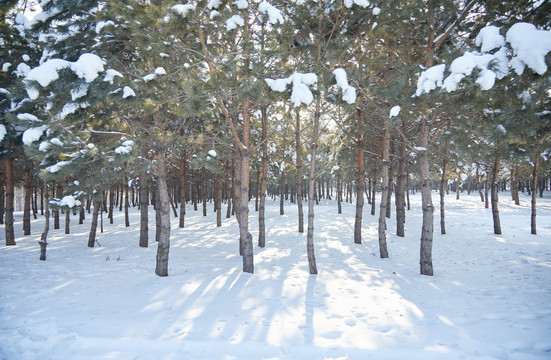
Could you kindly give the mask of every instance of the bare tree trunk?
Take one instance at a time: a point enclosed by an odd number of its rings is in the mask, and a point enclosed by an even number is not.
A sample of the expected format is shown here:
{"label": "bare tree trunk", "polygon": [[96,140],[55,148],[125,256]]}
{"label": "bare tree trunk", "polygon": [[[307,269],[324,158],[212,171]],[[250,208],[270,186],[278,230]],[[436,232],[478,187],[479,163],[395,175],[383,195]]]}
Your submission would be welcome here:
{"label": "bare tree trunk", "polygon": [[6,246],[16,245],[15,239],[14,228],[14,186],[15,182],[14,173],[14,159],[9,156],[5,158],[5,182],[6,186],[5,201],[6,202],[5,209],[5,224]]}
{"label": "bare tree trunk", "polygon": [[381,143],[382,161],[382,184],[381,186],[382,190],[380,208],[378,227],[378,236],[380,255],[381,258],[389,258],[387,247],[386,236],[386,214],[387,200],[389,188],[389,146],[390,136],[388,127],[389,125],[385,123],[384,135]]}
{"label": "bare tree trunk", "polygon": [[296,116],[295,139],[296,160],[297,180],[297,196],[298,218],[298,229],[299,233],[304,233],[304,216],[302,198],[302,147],[300,135],[301,134],[300,119],[300,115],[299,110],[296,110]]}
{"label": "bare tree trunk", "polygon": [[46,260],[47,242],[47,237],[49,230],[50,221],[49,198],[49,194],[47,186],[47,182],[45,179],[44,184],[44,188],[43,192],[45,201],[45,215],[44,230],[41,236],[41,240],[38,242],[40,247],[40,256],[39,260],[44,261]]}
{"label": "bare tree trunk", "polygon": [[373,176],[372,183],[372,193],[371,197],[372,201],[371,206],[371,215],[375,216],[376,208],[376,198],[377,176],[377,161],[378,160],[374,159],[373,164],[373,171],[372,178]]}
{"label": "bare tree trunk", "polygon": [[537,234],[536,223],[536,208],[537,190],[536,192],[537,183],[539,159],[539,154],[536,150],[535,156],[532,175],[532,189],[533,189],[531,197],[531,234]]}
{"label": "bare tree trunk", "polygon": [[316,111],[314,117],[314,129],[311,147],[311,152],[310,171],[308,183],[308,216],[307,239],[307,252],[309,268],[309,274],[318,274],[315,257],[314,244],[314,197],[316,173],[316,160],[319,132],[319,125],[321,113],[320,112],[320,96],[318,96],[316,102]]}
{"label": "bare tree trunk", "polygon": [[179,179],[180,183],[180,210],[179,227],[184,229],[185,223],[185,216],[186,194],[186,163],[187,153],[183,151],[180,161],[180,171],[179,175],[180,175]]}
{"label": "bare tree trunk", "polygon": [[207,216],[207,182],[206,171],[205,167],[201,167],[201,194],[202,200],[203,216]]}
{"label": "bare tree trunk", "polygon": [[520,205],[520,201],[518,187],[518,165],[514,165],[511,170],[511,186],[510,184],[511,191],[511,195],[516,205]]}
{"label": "bare tree trunk", "polygon": [[70,234],[70,214],[71,210],[69,209],[68,208],[65,212],[65,234]]}
{"label": "bare tree trunk", "polygon": [[[386,202],[386,212],[385,214],[386,218],[390,219],[391,217],[391,200],[393,189],[393,171],[392,162],[389,154],[388,161],[388,182]],[[390,140],[389,142],[389,152],[390,150]]]}
{"label": "bare tree trunk", "polygon": [[356,198],[356,208],[354,232],[354,243],[361,244],[361,233],[363,212],[364,200],[365,173],[364,168],[363,141],[363,114],[361,109],[357,109],[357,140],[356,144],[357,148],[357,171],[356,189],[357,193]]}
{"label": "bare tree trunk", "polygon": [[489,194],[488,177],[488,173],[486,170],[486,179],[484,182],[484,196],[485,208],[489,208]]}
{"label": "bare tree trunk", "polygon": [[3,170],[2,166],[0,166],[0,225],[4,225],[5,202],[5,174]]}
{"label": "bare tree trunk", "polygon": [[445,199],[444,201],[445,194],[444,190],[446,179],[446,167],[447,163],[445,158],[443,164],[441,181],[440,182],[440,220],[441,234],[446,234],[445,221]]}
{"label": "bare tree trunk", "polygon": [[456,200],[459,200],[460,198],[460,187],[461,175],[462,174],[458,173],[456,181]]}
{"label": "bare tree trunk", "polygon": [[124,208],[125,220],[125,227],[129,227],[130,226],[129,219],[129,193],[128,178],[125,177],[125,182],[124,186],[125,198]]}
{"label": "bare tree trunk", "polygon": [[170,207],[169,194],[167,184],[167,174],[165,164],[165,154],[161,152],[157,154],[156,172],[157,180],[157,197],[158,211],[160,215],[159,219],[160,223],[160,235],[159,233],[156,261],[156,267],[155,271],[156,275],[163,277],[168,275],[168,265],[170,242]]}
{"label": "bare tree trunk", "polygon": [[266,108],[262,106],[261,111],[262,120],[261,118],[262,126],[262,165],[261,188],[260,194],[259,215],[259,231],[258,246],[261,248],[265,247],[265,206],[267,187],[268,161],[267,129],[267,119]]}
{"label": "bare tree trunk", "polygon": [[140,215],[140,232],[139,247],[148,247],[148,238],[149,240],[148,231],[149,233],[148,224],[148,216],[149,196],[148,185],[149,181],[147,171],[139,171],[139,193]]}
{"label": "bare tree trunk", "polygon": [[[60,214],[59,210],[54,210],[54,229],[60,229]],[[59,199],[62,197],[63,189],[61,184],[57,184],[56,189],[55,197]]]}
{"label": "bare tree trunk", "polygon": [[479,174],[479,169],[478,164],[476,170],[477,184],[477,188],[479,193],[480,199],[481,197],[481,202],[484,202],[485,200],[484,195],[482,191],[482,183],[481,178]]}
{"label": "bare tree trunk", "polygon": [[112,185],[109,191],[109,209],[108,216],[110,224],[113,224],[114,220],[113,219],[113,214],[115,199],[115,195],[114,191],[115,187],[113,186]]}
{"label": "bare tree trunk", "polygon": [[[395,200],[396,208],[396,220],[397,224],[396,229],[396,235],[400,237],[405,237],[405,203],[406,167],[406,146],[405,141],[402,140],[400,143],[400,155],[398,167],[398,172],[396,182]],[[406,122],[403,118],[401,125],[403,134],[407,133],[407,126]]]}
{"label": "bare tree trunk", "polygon": [[25,193],[24,204],[23,221],[23,225],[24,235],[31,235],[31,209],[32,187],[32,175],[30,167],[25,167]]}
{"label": "bare tree trunk", "polygon": [[[221,174],[217,173],[215,176],[215,189],[216,195],[215,193],[216,199],[215,203],[216,209],[216,215],[217,227],[221,227],[222,226],[222,222],[221,218],[222,218],[221,212],[222,194],[222,181]],[[219,168],[222,169],[222,165],[220,161],[219,164]]]}
{"label": "bare tree trunk", "polygon": [[284,215],[284,206],[285,186],[285,176],[284,171],[281,172],[279,188],[280,192],[280,215]]}
{"label": "bare tree trunk", "polygon": [[429,131],[428,126],[428,110],[421,114],[421,126],[419,140],[419,146],[425,149],[419,153],[420,174],[423,218],[420,253],[420,273],[423,275],[433,276],[432,252],[433,232],[434,221],[433,217],[434,209],[432,202],[431,186],[429,165],[428,150]]}
{"label": "bare tree trunk", "polygon": [[[231,187],[230,174],[234,174],[231,171],[231,167],[229,161],[227,161],[226,164],[226,175],[225,177],[226,189],[227,207],[226,218],[230,218],[232,213],[233,192]],[[233,180],[233,175],[231,177]]]}
{"label": "bare tree trunk", "polygon": [[501,234],[501,228],[499,212],[498,205],[498,177],[499,173],[500,161],[499,156],[496,156],[493,167],[492,175],[491,190],[491,198],[492,212],[494,227],[494,234]]}
{"label": "bare tree trunk", "polygon": [[93,204],[94,202],[94,208],[92,216],[91,226],[89,236],[88,243],[88,247],[94,247],[96,240],[97,227],[98,219],[98,215],[101,210],[101,202],[97,200],[94,199]]}
{"label": "bare tree trunk", "polygon": [[342,214],[342,188],[341,179],[340,168],[336,176],[337,178],[337,200],[338,210],[338,214]]}

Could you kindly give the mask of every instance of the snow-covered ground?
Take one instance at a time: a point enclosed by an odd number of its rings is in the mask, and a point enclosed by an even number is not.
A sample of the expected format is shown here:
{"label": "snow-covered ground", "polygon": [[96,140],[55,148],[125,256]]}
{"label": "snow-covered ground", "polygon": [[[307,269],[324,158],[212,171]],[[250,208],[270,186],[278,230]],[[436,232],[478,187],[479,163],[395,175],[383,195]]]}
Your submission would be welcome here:
{"label": "snow-covered ground", "polygon": [[[238,229],[235,219],[225,219],[222,228],[216,228],[211,204],[206,218],[188,208],[185,229],[179,229],[173,217],[169,277],[161,278],[154,274],[155,257],[154,224],[150,225],[152,243],[148,249],[138,247],[138,211],[132,210],[131,228],[125,228],[123,213],[116,212],[114,225],[105,224],[105,232],[98,237],[101,247],[87,248],[90,215],[83,226],[73,219],[71,235],[63,235],[63,229],[50,232],[47,262],[40,262],[38,241],[42,228],[42,219],[32,221],[33,236],[22,237],[22,213],[16,214],[17,246],[5,247],[3,227],[0,236],[0,358],[5,360],[38,359],[390,359],[551,359],[551,194],[538,199],[538,235],[530,235],[529,199],[525,194],[519,207],[511,203],[509,193],[501,193],[500,205],[503,235],[494,235],[490,212],[476,195],[447,196],[447,235],[439,235],[439,213],[435,211],[434,277],[419,276],[420,194],[412,195],[412,210],[407,212],[406,238],[396,238],[394,214],[389,223],[388,244],[390,259],[378,258],[377,219],[364,210],[363,245],[353,244],[354,205],[343,204],[343,214],[337,214],[335,201],[328,201],[316,207],[315,245],[319,275],[310,277],[307,270],[306,235],[297,233],[295,205],[286,204],[286,215],[280,217],[278,203],[267,201],[267,246],[263,249],[255,247],[255,275],[242,274],[237,239]],[[257,240],[257,215],[251,206],[251,232]]]}

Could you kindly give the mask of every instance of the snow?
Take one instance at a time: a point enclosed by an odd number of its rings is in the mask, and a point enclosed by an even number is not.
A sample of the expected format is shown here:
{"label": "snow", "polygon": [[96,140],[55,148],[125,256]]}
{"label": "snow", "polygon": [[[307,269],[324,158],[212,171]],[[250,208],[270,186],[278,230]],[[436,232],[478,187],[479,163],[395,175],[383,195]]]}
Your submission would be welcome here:
{"label": "snow", "polygon": [[233,15],[233,16],[229,18],[226,22],[226,29],[229,31],[236,29],[239,26],[244,26],[244,18],[239,15]]}
{"label": "snow", "polygon": [[355,4],[364,8],[365,8],[370,5],[369,1],[365,0],[344,0],[344,5],[348,8],[350,8]]}
{"label": "snow", "polygon": [[239,9],[243,10],[248,8],[248,1],[246,0],[236,0],[235,3],[235,4],[238,8]]}
{"label": "snow", "polygon": [[284,22],[284,18],[282,12],[278,9],[266,1],[262,1],[258,6],[259,11],[268,15],[268,19],[269,23],[274,25],[278,23],[283,24]]}
{"label": "snow", "polygon": [[123,93],[122,97],[125,98],[132,96],[136,96],[134,90],[127,86],[126,85],[123,89]]}
{"label": "snow", "polygon": [[265,81],[270,88],[274,91],[281,92],[285,92],[287,84],[293,84],[291,95],[291,101],[296,108],[302,104],[309,105],[313,100],[313,95],[308,86],[315,85],[317,82],[317,75],[313,73],[295,73],[287,78],[279,79],[275,79],[266,78]]}
{"label": "snow", "polygon": [[217,154],[216,150],[212,149],[208,151],[208,153],[212,158],[213,156],[213,158],[217,156]]}
{"label": "snow", "polygon": [[17,117],[19,120],[35,122],[42,122],[39,118],[32,114],[28,113],[21,113],[17,115]]}
{"label": "snow", "polygon": [[214,18],[222,16],[221,15],[221,13],[216,10],[212,10],[209,15],[209,19],[213,20]]}
{"label": "snow", "polygon": [[217,9],[221,4],[221,0],[209,0],[208,5],[207,3],[207,8],[210,9]]}
{"label": "snow", "polygon": [[373,15],[377,16],[380,15],[381,9],[378,7],[374,7],[372,11]]}
{"label": "snow", "polygon": [[50,143],[52,143],[53,144],[61,147],[65,145],[63,143],[59,138],[55,137],[51,139],[50,138]]}
{"label": "snow", "polygon": [[102,29],[106,26],[111,25],[111,26],[115,26],[115,24],[113,21],[109,20],[107,21],[100,21],[96,24],[95,31],[99,34]]}
{"label": "snow", "polygon": [[503,135],[505,135],[507,132],[505,127],[501,124],[499,124],[496,129],[497,131]]}
{"label": "snow", "polygon": [[65,196],[61,199],[54,199],[50,201],[50,205],[51,204],[62,207],[65,206],[71,209],[77,207],[81,205],[81,202],[70,195],[66,196]]}
{"label": "snow", "polygon": [[113,83],[115,76],[123,77],[123,75],[119,72],[113,69],[107,69],[105,73],[105,75],[103,81],[109,82],[110,84],[114,84]]}
{"label": "snow", "polygon": [[2,124],[0,124],[0,143],[4,139],[7,133],[6,127]]}
{"label": "snow", "polygon": [[398,116],[400,112],[401,108],[400,106],[395,106],[391,108],[389,116],[390,118]]}
{"label": "snow", "polygon": [[7,62],[3,64],[2,67],[2,71],[4,72],[8,72],[10,67],[13,65],[9,62]]}
{"label": "snow", "polygon": [[416,146],[414,146],[414,149],[418,151],[426,151],[427,149],[426,147]]}
{"label": "snow", "polygon": [[[16,246],[0,246],[0,335],[3,340],[0,357],[7,360],[54,359],[284,359],[427,359],[474,359],[547,360],[551,349],[551,306],[548,300],[551,293],[551,228],[540,226],[538,235],[530,235],[530,198],[521,193],[521,206],[515,206],[506,192],[500,198],[503,235],[493,235],[490,212],[476,194],[446,197],[447,235],[434,234],[433,254],[435,277],[419,276],[419,233],[422,221],[420,194],[410,195],[413,210],[407,211],[406,238],[395,237],[395,222],[388,221],[389,259],[378,259],[377,218],[364,209],[363,244],[353,244],[355,204],[342,203],[343,214],[337,214],[336,201],[322,201],[316,208],[314,241],[319,275],[308,275],[305,234],[296,232],[296,216],[279,216],[279,201],[266,200],[267,243],[264,249],[255,247],[255,275],[243,274],[238,249],[238,227],[235,218],[224,220],[221,228],[216,228],[216,213],[186,212],[186,228],[178,228],[178,218],[173,218],[168,278],[153,275],[157,244],[152,240],[148,248],[139,248],[139,210],[131,209],[130,228],[124,228],[124,212],[114,211],[114,225],[106,224],[95,248],[86,247],[91,216],[81,225],[71,221],[71,235],[49,228],[47,260],[40,262],[37,241],[43,228],[43,217],[32,221],[33,236],[22,236],[22,212],[15,213]],[[539,218],[551,217],[551,202],[547,191],[539,200]],[[253,238],[258,234],[257,214],[251,205],[250,221]],[[154,239],[154,226],[150,226],[150,239]],[[152,207],[148,218],[155,219]]]}
{"label": "snow", "polygon": [[59,161],[59,162],[53,165],[46,168],[50,173],[55,173],[57,172],[63,167],[70,164],[70,161]]}
{"label": "snow", "polygon": [[155,74],[160,75],[166,75],[166,70],[162,67],[157,67],[154,72]]}
{"label": "snow", "polygon": [[17,66],[16,71],[16,76],[21,77],[26,77],[29,72],[30,72],[31,68],[30,66],[25,63],[21,63]]}
{"label": "snow", "polygon": [[183,17],[184,17],[189,13],[195,10],[195,6],[191,4],[179,4],[172,6],[172,10],[173,10]]}
{"label": "snow", "polygon": [[27,54],[23,54],[22,57],[23,61],[27,62],[30,61],[30,56]]}
{"label": "snow", "polygon": [[343,93],[342,99],[350,104],[354,104],[356,100],[356,89],[348,84],[347,75],[345,70],[341,68],[338,68],[333,71],[333,73],[335,76],[338,87],[342,89]]}
{"label": "snow", "polygon": [[88,90],[88,86],[87,84],[83,84],[77,88],[73,89],[70,90],[72,101],[74,101],[86,95]]}
{"label": "snow", "polygon": [[505,45],[505,39],[500,33],[500,28],[492,25],[485,27],[480,31],[475,39],[475,45],[481,47],[481,52],[488,52],[497,48],[499,48]]}
{"label": "snow", "polygon": [[156,74],[154,72],[153,74],[149,74],[142,77],[142,79],[146,82],[148,82],[156,78]]}
{"label": "snow", "polygon": [[444,69],[445,71],[446,65],[442,64],[431,67],[422,72],[419,78],[417,83],[417,87],[416,96],[420,96],[424,93],[429,93],[437,87],[441,87],[443,83]]}
{"label": "snow", "polygon": [[523,73],[525,65],[535,72],[542,76],[547,71],[547,67],[545,57],[551,50],[551,31],[547,30],[538,30],[534,25],[529,23],[520,22],[515,24],[507,31],[506,38],[507,42],[511,45],[515,56],[512,60],[511,65],[519,75]]}
{"label": "snow", "polygon": [[24,131],[22,136],[22,140],[25,145],[29,145],[38,140],[48,128],[48,126],[44,125],[42,125],[42,126],[30,128]]}
{"label": "snow", "polygon": [[118,154],[129,154],[132,150],[133,144],[134,146],[134,141],[130,140],[126,140],[118,147],[113,151]]}
{"label": "snow", "polygon": [[100,72],[104,72],[104,66],[105,62],[95,54],[87,53],[83,53],[75,63],[60,59],[50,59],[29,71],[26,77],[27,80],[36,81],[43,87],[47,87],[51,82],[57,80],[59,77],[58,71],[65,68],[70,68],[79,78],[83,78],[86,82],[91,82],[97,78]]}

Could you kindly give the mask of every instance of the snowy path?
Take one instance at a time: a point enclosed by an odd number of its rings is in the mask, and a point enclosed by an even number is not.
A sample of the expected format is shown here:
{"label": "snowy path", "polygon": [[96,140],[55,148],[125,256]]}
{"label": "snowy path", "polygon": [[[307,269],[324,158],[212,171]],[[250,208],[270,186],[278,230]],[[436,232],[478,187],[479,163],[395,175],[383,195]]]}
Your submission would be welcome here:
{"label": "snowy path", "polygon": [[[387,359],[549,359],[551,355],[551,202],[548,192],[538,207],[538,236],[530,235],[529,198],[522,198],[522,207],[514,206],[507,194],[501,194],[501,214],[504,235],[494,236],[490,213],[475,194],[456,200],[453,195],[447,196],[447,235],[439,235],[439,213],[435,212],[434,277],[420,277],[418,261],[420,224],[419,195],[412,196],[412,210],[407,212],[405,239],[394,236],[395,216],[389,221],[388,236],[390,259],[378,259],[377,219],[364,210],[363,245],[353,244],[354,205],[345,204],[340,216],[332,200],[316,208],[315,242],[319,276],[307,275],[306,235],[296,233],[296,207],[286,203],[286,215],[280,216],[278,204],[269,200],[267,210],[267,245],[265,249],[255,248],[255,275],[242,274],[236,235],[238,231],[236,221],[224,219],[222,228],[216,228],[211,204],[206,218],[188,208],[185,230],[177,228],[177,218],[173,218],[169,278],[154,276],[156,247],[154,240],[148,249],[138,248],[138,212],[132,211],[131,228],[123,228],[124,216],[117,212],[114,225],[105,224],[105,233],[98,235],[102,247],[86,248],[90,216],[82,226],[73,219],[71,236],[58,229],[50,233],[47,262],[38,261],[42,219],[33,221],[33,236],[21,236],[22,214],[16,214],[16,247],[5,247],[3,228],[0,235],[0,359]],[[257,216],[251,206],[251,233],[257,239]],[[150,239],[154,239],[154,225],[150,225]]]}

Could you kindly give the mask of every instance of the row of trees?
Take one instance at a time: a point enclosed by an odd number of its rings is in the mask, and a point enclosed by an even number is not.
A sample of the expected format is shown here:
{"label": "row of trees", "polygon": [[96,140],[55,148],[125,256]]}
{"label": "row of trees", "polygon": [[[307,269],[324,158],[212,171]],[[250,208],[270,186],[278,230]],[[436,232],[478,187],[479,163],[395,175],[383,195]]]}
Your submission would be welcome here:
{"label": "row of trees", "polygon": [[[15,159],[31,182],[33,172],[45,183],[61,184],[49,206],[67,210],[81,206],[88,200],[93,203],[95,224],[105,192],[121,182],[138,191],[142,218],[140,246],[148,246],[148,212],[150,185],[153,181],[158,230],[157,275],[167,276],[170,237],[170,210],[178,200],[200,195],[191,188],[190,174],[205,180],[210,173],[213,199],[232,198],[240,230],[239,247],[245,272],[254,272],[253,246],[248,217],[251,178],[256,178],[259,202],[259,247],[265,246],[265,200],[269,183],[295,183],[300,233],[304,231],[302,199],[307,199],[307,249],[310,273],[317,273],[314,248],[314,206],[316,187],[334,177],[337,189],[354,177],[356,197],[355,243],[360,243],[364,197],[374,205],[376,184],[381,180],[379,231],[380,257],[388,257],[386,238],[386,213],[394,180],[398,236],[404,236],[407,181],[413,173],[420,184],[423,202],[420,273],[432,276],[433,205],[431,180],[439,178],[443,184],[464,174],[476,179],[483,175],[490,179],[495,232],[500,233],[497,188],[501,170],[508,167],[514,184],[530,162],[532,188],[536,188],[538,172],[549,172],[549,78],[538,74],[508,75],[491,91],[482,91],[477,81],[481,69],[475,69],[454,94],[434,93],[413,97],[420,72],[442,62],[449,62],[467,50],[475,50],[473,39],[489,22],[502,26],[502,32],[521,20],[548,28],[547,2],[522,1],[523,5],[490,1],[391,1],[373,5],[363,0],[325,1],[246,1],[200,0],[179,4],[174,1],[41,1],[41,12],[29,21],[22,14],[37,4],[14,0],[1,5],[3,71],[0,86],[0,142],[6,191],[6,244],[14,244],[12,209]],[[445,232],[443,191],[441,187],[441,226]],[[180,226],[184,226],[184,206],[180,206]],[[532,233],[536,232],[534,195]],[[203,202],[209,185],[202,180]],[[47,229],[41,243],[45,255]],[[89,245],[93,246],[95,234],[91,233]],[[175,175],[179,194],[175,198]],[[221,200],[216,201],[219,216]]]}

